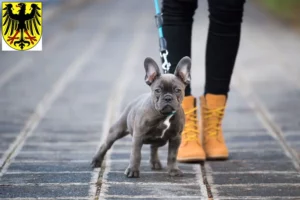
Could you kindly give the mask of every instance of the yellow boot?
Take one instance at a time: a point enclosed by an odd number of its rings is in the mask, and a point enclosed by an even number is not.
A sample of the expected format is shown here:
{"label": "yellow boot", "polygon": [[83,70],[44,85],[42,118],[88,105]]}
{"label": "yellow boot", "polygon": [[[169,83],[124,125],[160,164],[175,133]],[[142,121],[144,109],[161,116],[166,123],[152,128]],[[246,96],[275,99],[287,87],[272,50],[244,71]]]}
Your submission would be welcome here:
{"label": "yellow boot", "polygon": [[180,162],[194,162],[201,161],[205,160],[205,153],[202,147],[200,138],[199,137],[200,133],[198,123],[197,114],[196,99],[192,96],[186,96],[182,102],[182,106],[184,110],[185,114],[185,118],[186,118],[184,130],[183,129],[181,143],[179,148],[177,156],[177,160]]}
{"label": "yellow boot", "polygon": [[219,95],[207,94],[204,96],[200,97],[201,103],[202,128],[202,132],[204,140],[203,145],[207,160],[208,159],[228,159],[228,150],[223,136],[222,129],[222,121],[224,114],[226,102],[226,95]]}

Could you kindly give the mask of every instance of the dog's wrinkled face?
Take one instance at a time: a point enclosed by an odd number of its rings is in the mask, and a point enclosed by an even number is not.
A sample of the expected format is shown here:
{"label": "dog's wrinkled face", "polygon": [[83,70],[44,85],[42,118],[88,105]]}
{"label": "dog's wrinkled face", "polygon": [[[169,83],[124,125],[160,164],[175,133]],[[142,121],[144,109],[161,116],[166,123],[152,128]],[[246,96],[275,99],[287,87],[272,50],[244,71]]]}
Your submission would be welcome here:
{"label": "dog's wrinkled face", "polygon": [[156,110],[157,110],[162,114],[167,115],[175,111],[180,107],[182,100],[184,96],[184,92],[185,86],[175,75],[171,74],[164,74],[159,78],[151,85],[152,93],[152,97]]}
{"label": "dog's wrinkled face", "polygon": [[158,66],[154,60],[150,58],[146,58],[144,64],[146,72],[145,80],[148,85],[150,85],[152,92],[152,98],[155,108],[159,112],[164,115],[168,115],[175,111],[176,111],[180,108],[184,95],[184,91],[186,86],[190,81],[190,76],[191,60],[187,57],[183,57],[179,62],[177,66],[174,74],[161,74]]}

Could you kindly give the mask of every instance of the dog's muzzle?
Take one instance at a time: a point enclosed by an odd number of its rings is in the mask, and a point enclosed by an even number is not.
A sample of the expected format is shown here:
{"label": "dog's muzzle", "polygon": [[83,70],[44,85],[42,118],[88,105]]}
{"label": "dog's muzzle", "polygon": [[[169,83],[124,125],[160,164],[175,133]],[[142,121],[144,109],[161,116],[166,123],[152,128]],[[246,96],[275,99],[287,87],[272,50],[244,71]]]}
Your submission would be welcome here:
{"label": "dog's muzzle", "polygon": [[164,115],[168,115],[174,112],[175,110],[172,106],[168,105],[164,106],[160,111],[160,113]]}

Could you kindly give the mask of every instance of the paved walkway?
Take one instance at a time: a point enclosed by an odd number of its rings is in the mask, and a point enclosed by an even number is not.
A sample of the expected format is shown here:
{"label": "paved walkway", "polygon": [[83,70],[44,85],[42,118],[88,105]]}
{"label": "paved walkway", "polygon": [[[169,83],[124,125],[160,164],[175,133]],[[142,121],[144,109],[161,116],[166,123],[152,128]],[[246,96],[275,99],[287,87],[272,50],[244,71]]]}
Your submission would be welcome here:
{"label": "paved walkway", "polygon": [[[103,168],[94,170],[90,168],[89,164],[100,142],[106,134],[110,125],[116,118],[124,106],[137,95],[149,91],[143,80],[144,71],[142,64],[145,57],[150,56],[158,60],[158,44],[153,15],[154,9],[151,1],[128,0],[124,1],[108,0],[88,0],[68,7],[64,10],[50,12],[44,24],[44,52],[0,52],[0,199],[107,199],[135,199],[160,200],[171,199],[177,200],[190,199],[300,199],[300,81],[299,55],[300,49],[300,36],[260,11],[251,4],[247,3],[240,51],[238,57],[224,123],[225,137],[230,150],[230,159],[226,161],[207,162],[203,164],[181,165],[186,175],[181,178],[169,178],[165,172],[151,172],[147,162],[149,151],[146,145],[143,149],[143,159],[140,179],[128,179],[122,174],[128,164],[130,144],[129,138],[118,141],[108,155]],[[204,72],[203,66],[207,23],[207,7],[205,1],[199,1],[199,8],[195,18],[193,52],[193,93],[198,96],[203,92]],[[160,151],[161,158],[165,158],[166,147]]]}

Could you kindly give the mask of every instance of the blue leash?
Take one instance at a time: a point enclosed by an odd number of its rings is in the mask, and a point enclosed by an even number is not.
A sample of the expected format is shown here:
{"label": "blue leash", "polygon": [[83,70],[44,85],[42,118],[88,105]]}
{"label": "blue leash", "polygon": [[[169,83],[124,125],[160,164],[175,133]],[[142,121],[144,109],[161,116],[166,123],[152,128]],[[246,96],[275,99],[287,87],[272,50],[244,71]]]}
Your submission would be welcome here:
{"label": "blue leash", "polygon": [[163,38],[163,33],[162,29],[163,19],[160,9],[159,4],[159,0],[154,0],[155,10],[156,13],[155,18],[157,29],[158,27],[159,38],[160,56],[162,60],[162,66],[164,73],[168,73],[171,65],[168,61],[167,58],[168,54],[167,47],[167,43],[164,37]]}

